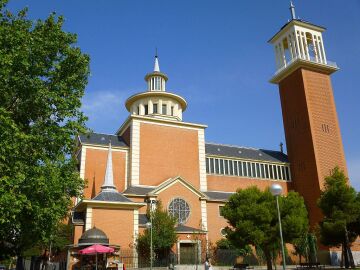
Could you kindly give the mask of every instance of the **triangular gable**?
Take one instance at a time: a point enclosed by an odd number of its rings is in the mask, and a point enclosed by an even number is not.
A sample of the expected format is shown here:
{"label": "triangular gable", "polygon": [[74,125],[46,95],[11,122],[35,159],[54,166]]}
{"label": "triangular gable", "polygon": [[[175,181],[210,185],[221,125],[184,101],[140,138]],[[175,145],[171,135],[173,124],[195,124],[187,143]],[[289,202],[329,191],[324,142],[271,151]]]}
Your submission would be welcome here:
{"label": "triangular gable", "polygon": [[206,199],[208,198],[207,195],[206,195],[191,184],[185,180],[180,176],[176,176],[178,177],[171,178],[165,181],[157,187],[152,191],[147,194],[150,196],[157,196],[158,194],[174,185],[174,184],[179,183],[186,187],[187,188],[199,197],[202,198]]}

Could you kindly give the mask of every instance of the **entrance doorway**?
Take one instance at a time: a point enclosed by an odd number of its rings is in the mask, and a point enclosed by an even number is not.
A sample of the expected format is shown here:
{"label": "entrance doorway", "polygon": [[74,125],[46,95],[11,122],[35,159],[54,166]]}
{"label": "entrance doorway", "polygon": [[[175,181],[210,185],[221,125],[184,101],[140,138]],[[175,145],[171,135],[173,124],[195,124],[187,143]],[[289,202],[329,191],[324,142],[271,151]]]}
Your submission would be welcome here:
{"label": "entrance doorway", "polygon": [[188,264],[193,265],[198,263],[198,256],[197,243],[180,243],[180,264]]}

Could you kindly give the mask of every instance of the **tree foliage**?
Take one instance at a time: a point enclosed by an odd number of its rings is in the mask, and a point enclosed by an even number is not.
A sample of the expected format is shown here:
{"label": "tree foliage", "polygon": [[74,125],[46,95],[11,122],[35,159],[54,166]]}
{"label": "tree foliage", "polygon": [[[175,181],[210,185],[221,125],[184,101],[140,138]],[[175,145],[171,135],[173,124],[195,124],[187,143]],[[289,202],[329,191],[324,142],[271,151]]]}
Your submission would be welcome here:
{"label": "tree foliage", "polygon": [[[227,233],[227,237],[233,245],[241,249],[248,245],[252,245],[262,250],[266,258],[268,269],[272,269],[272,258],[277,255],[280,247],[279,227],[277,214],[275,197],[271,194],[269,190],[261,191],[256,187],[251,187],[243,190],[239,190],[232,196],[223,208],[223,216],[227,219],[230,226],[226,227]],[[308,230],[308,224],[307,211],[305,207],[303,199],[296,192],[289,192],[287,196],[280,197],[279,200],[283,230],[284,241],[291,244]]]}
{"label": "tree foliage", "polygon": [[[148,210],[147,216],[150,222],[150,213],[152,216],[152,226],[153,246],[154,258],[159,259],[166,258],[169,254],[173,245],[176,243],[177,239],[176,230],[175,232],[176,218],[169,215],[167,211],[163,209],[161,202],[162,201],[158,201],[156,209],[152,214]],[[138,236],[137,243],[137,248],[138,252],[142,257],[146,258],[150,258],[150,228],[146,228],[143,233]]]}
{"label": "tree foliage", "polygon": [[41,241],[46,243],[67,214],[71,205],[71,197],[78,196],[84,185],[77,172],[77,162],[73,155],[75,148],[74,139],[77,134],[85,131],[85,117],[80,109],[83,95],[89,73],[89,57],[76,47],[76,35],[62,31],[63,18],[52,14],[46,19],[34,21],[27,18],[26,8],[15,15],[6,9],[6,1],[0,0],[0,196],[0,254],[7,256],[13,253],[20,255],[28,248]]}
{"label": "tree foliage", "polygon": [[360,195],[349,185],[348,180],[343,171],[342,171],[337,167],[332,170],[331,175],[325,178],[324,190],[322,192],[318,204],[324,216],[319,225],[320,239],[321,243],[327,246],[338,246],[342,245],[344,254],[346,269],[350,266],[354,267],[354,265],[350,248],[351,243],[355,241],[360,232]]}

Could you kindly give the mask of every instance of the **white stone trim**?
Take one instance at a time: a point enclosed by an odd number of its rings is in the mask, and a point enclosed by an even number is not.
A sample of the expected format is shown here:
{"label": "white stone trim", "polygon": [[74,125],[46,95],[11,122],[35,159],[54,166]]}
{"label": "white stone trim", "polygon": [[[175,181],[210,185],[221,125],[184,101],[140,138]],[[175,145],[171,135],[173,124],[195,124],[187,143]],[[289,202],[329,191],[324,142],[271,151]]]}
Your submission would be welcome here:
{"label": "white stone trim", "polygon": [[139,185],[140,171],[140,121],[133,121],[131,127],[131,179],[131,185]]}
{"label": "white stone trim", "polygon": [[[106,145],[98,145],[84,144],[83,148],[84,147],[88,148],[86,149],[104,150],[108,150],[109,146],[108,144]],[[129,148],[128,147],[124,148],[120,148],[112,145],[112,152],[128,152],[129,150]]]}
{"label": "white stone trim", "polygon": [[87,146],[82,146],[81,152],[80,167],[80,176],[83,180],[85,176],[85,172],[86,158],[86,152]]}
{"label": "white stone trim", "polygon": [[204,129],[200,129],[202,130],[198,130],[198,145],[199,159],[199,163],[200,189],[202,191],[207,191],[207,187],[206,168],[205,147],[205,140]]}
{"label": "white stone trim", "polygon": [[[82,145],[81,148],[80,166],[79,175],[84,181],[85,179],[85,175],[86,157],[86,152],[87,146]],[[80,198],[80,197],[76,197],[75,200],[75,204],[76,206],[81,199]],[[82,192],[83,194],[83,191]]]}
{"label": "white stone trim", "polygon": [[202,229],[206,231],[207,231],[207,205],[205,200],[201,200],[201,216],[202,224],[203,228]]}
{"label": "white stone trim", "polygon": [[127,151],[125,155],[125,173],[124,186],[124,190],[126,190],[128,186],[129,176],[129,166],[130,168],[129,163],[130,165],[129,160],[129,152]]}
{"label": "white stone trim", "polygon": [[92,227],[92,209],[93,211],[92,207],[89,207],[89,205],[86,209],[86,216],[85,227],[85,231],[91,229]]}
{"label": "white stone trim", "polygon": [[172,127],[180,128],[184,129],[195,130],[204,130],[205,127],[194,127],[181,125],[181,123],[185,123],[184,122],[172,123],[167,123],[151,121],[152,120],[155,118],[149,118],[150,121],[143,120],[137,120],[141,123],[150,124],[163,126]]}

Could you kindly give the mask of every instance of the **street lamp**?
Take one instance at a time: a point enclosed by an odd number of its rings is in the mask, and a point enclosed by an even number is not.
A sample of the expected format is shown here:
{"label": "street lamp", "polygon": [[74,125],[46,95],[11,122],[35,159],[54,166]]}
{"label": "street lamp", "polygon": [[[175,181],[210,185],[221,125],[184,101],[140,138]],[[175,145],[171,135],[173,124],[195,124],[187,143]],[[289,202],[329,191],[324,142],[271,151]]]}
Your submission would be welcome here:
{"label": "street lamp", "polygon": [[282,193],[282,189],[281,185],[277,184],[273,184],[270,188],[270,193],[271,191],[272,195],[276,197],[277,210],[278,216],[279,227],[281,242],[282,254],[283,270],[285,270],[286,266],[285,258],[284,245],[282,232],[281,219],[279,205],[278,198]]}
{"label": "street lamp", "polygon": [[150,199],[149,201],[150,205],[150,222],[147,222],[146,225],[147,228],[150,229],[150,270],[152,270],[153,266],[153,218],[152,211],[153,213],[153,208],[152,203],[153,205],[154,201]]}

